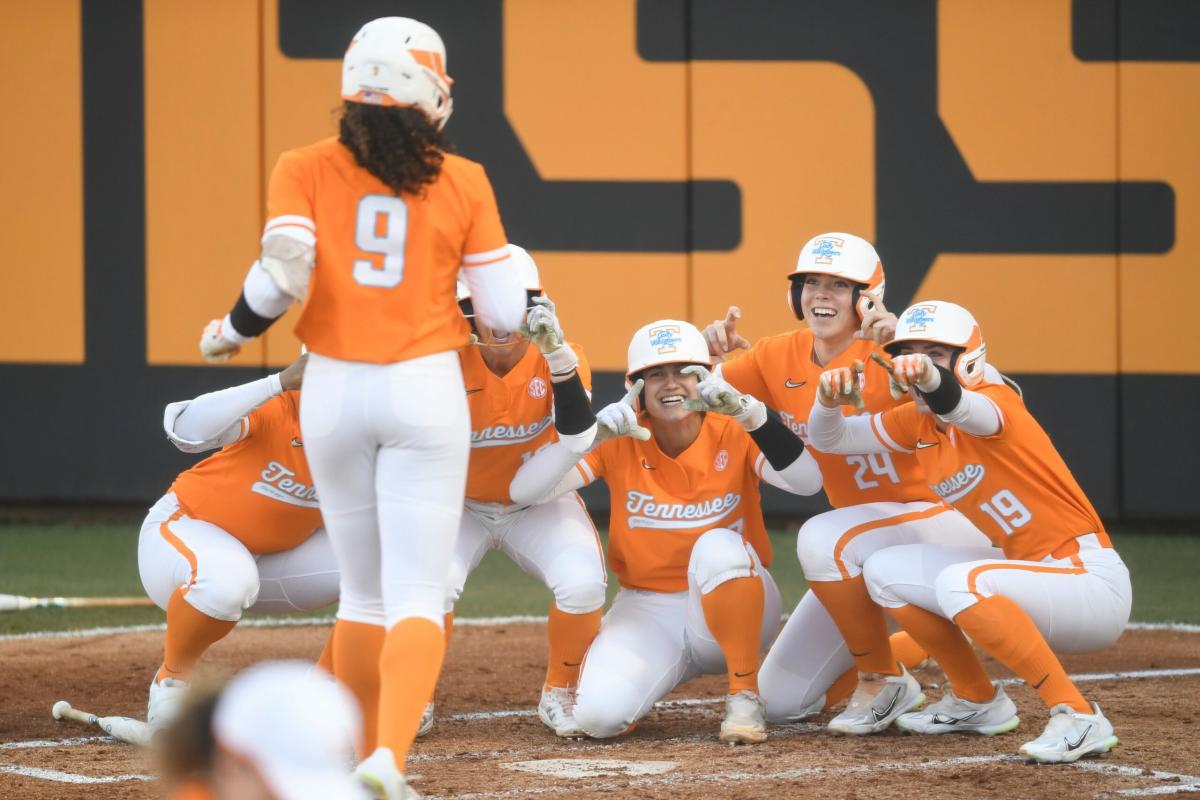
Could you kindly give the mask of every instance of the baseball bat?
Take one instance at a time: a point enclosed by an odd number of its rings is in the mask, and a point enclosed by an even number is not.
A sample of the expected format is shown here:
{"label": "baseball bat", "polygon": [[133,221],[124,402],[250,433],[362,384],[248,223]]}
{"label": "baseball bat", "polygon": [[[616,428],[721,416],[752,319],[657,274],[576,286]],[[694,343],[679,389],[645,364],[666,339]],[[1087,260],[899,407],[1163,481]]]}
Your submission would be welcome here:
{"label": "baseball bat", "polygon": [[36,597],[6,594],[0,594],[0,612],[19,611],[35,608],[57,607],[61,608],[92,607],[148,607],[156,605],[149,597]]}
{"label": "baseball bat", "polygon": [[142,747],[150,747],[154,732],[147,723],[136,719],[120,716],[100,716],[74,708],[64,699],[55,703],[52,709],[52,716],[57,720],[68,719],[87,725],[96,725],[114,738],[127,743]]}

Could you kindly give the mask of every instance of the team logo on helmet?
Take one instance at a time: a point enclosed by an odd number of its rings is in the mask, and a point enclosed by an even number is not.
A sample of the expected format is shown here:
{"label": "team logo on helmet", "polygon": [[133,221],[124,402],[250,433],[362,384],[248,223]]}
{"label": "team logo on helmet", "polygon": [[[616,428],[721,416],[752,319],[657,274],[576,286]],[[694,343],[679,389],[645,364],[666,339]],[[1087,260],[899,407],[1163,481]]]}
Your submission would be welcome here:
{"label": "team logo on helmet", "polygon": [[543,399],[547,394],[547,386],[545,381],[540,377],[535,377],[528,383],[528,393],[531,398],[536,399]]}
{"label": "team logo on helmet", "polygon": [[672,354],[678,350],[678,345],[682,343],[679,326],[669,325],[652,328],[648,332],[651,346],[656,348],[658,355]]}
{"label": "team logo on helmet", "polygon": [[814,245],[813,251],[814,261],[817,264],[832,265],[834,257],[841,256],[841,249],[845,243],[843,239],[829,238],[820,238]]}
{"label": "team logo on helmet", "polygon": [[935,321],[936,306],[930,305],[918,305],[910,308],[906,313],[903,321],[910,332],[922,332],[926,331],[927,327]]}

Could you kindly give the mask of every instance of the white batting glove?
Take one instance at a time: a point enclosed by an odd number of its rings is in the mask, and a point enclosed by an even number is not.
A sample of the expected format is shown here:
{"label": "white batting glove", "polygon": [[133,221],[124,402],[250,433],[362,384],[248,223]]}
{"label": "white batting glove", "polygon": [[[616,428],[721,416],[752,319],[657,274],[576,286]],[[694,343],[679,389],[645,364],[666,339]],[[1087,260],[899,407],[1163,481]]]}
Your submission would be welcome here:
{"label": "white batting glove", "polygon": [[929,356],[925,354],[909,354],[895,357],[892,361],[894,379],[904,384],[915,385],[920,391],[928,393],[935,390],[940,386],[941,376]]}
{"label": "white batting glove", "polygon": [[520,330],[544,355],[553,375],[568,375],[578,367],[578,358],[573,349],[564,345],[565,337],[560,323],[557,317],[555,304],[546,295],[533,298],[534,307],[527,312],[526,319]]}
{"label": "white batting glove", "polygon": [[841,367],[825,371],[820,376],[818,388],[818,400],[824,406],[832,408],[842,405],[851,405],[860,410],[864,407],[861,391],[865,383],[863,375],[864,366],[861,361],[856,360],[851,367]]}
{"label": "white batting glove", "polygon": [[634,408],[634,403],[643,389],[644,381],[640,378],[630,388],[620,401],[607,405],[596,414],[597,424],[596,442],[620,436],[627,436],[644,441],[650,438],[651,432],[638,424],[637,413]]}
{"label": "white batting glove", "polygon": [[225,361],[231,358],[239,352],[241,344],[244,339],[235,333],[228,335],[225,326],[226,319],[214,319],[207,324],[202,334],[199,344],[200,350],[204,358],[211,363],[217,363]]}
{"label": "white batting glove", "polygon": [[889,374],[889,394],[896,400],[900,400],[907,396],[909,392],[909,386],[896,379],[894,368],[892,362],[887,358],[877,352],[872,352],[870,355],[871,360],[881,366]]}
{"label": "white batting glove", "polygon": [[708,368],[698,365],[684,367],[681,372],[698,376],[697,393],[700,399],[689,399],[684,402],[684,407],[693,411],[708,411],[733,417],[748,431],[756,430],[767,421],[767,410],[765,404],[750,395],[740,393],[724,379],[709,372]]}

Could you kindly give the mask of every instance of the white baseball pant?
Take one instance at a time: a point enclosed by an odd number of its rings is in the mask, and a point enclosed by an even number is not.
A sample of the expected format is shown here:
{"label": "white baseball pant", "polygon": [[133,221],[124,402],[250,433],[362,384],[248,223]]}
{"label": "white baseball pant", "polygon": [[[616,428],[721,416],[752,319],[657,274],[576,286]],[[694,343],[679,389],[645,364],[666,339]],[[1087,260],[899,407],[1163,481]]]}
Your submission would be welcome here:
{"label": "white baseball pant", "polygon": [[764,605],[760,646],[765,651],[779,629],[782,605],[778,588],[752,548],[735,531],[716,529],[704,533],[694,544],[688,568],[688,591],[673,593],[621,589],[585,659],[576,696],[575,721],[592,737],[605,738],[619,735],[650,711],[654,704],[680,684],[700,674],[725,673],[725,657],[705,622],[701,597],[731,579],[756,575],[764,584]]}
{"label": "white baseball pant", "polygon": [[[338,601],[338,570],[328,535],[320,527],[304,542],[286,551],[255,556],[235,537],[216,525],[184,515],[170,521],[180,506],[174,493],[168,493],[151,508],[140,530],[138,550],[139,573],[147,595],[164,611],[174,589],[191,583],[184,599],[199,611],[213,618],[228,621],[238,621],[245,610],[255,613],[279,613],[316,610]],[[163,523],[188,551],[184,553],[162,535]]]}
{"label": "white baseball pant", "polygon": [[339,619],[392,628],[402,618],[423,617],[442,627],[446,584],[462,512],[469,445],[469,416],[458,356],[450,351],[385,365],[345,361],[309,354],[301,397],[301,430],[323,514],[341,572]]}
{"label": "white baseball pant", "polygon": [[570,492],[540,505],[522,507],[466,501],[449,575],[445,612],[451,612],[462,593],[468,578],[489,550],[501,550],[529,575],[542,583],[553,592],[557,609],[569,614],[587,614],[603,607],[606,597],[607,574],[600,540],[591,519],[577,494]]}
{"label": "white baseball pant", "polygon": [[1040,562],[1008,560],[999,548],[961,547],[941,545],[909,545],[882,550],[868,558],[864,571],[867,588],[875,602],[888,609],[913,604],[950,620],[985,597],[999,595],[1011,599],[1028,613],[1051,648],[1057,652],[1088,652],[1105,648],[1117,640],[1128,622],[1132,597],[1129,573],[1115,549],[1101,547],[1094,533],[1078,537],[1079,555],[1061,559],[1048,557]]}

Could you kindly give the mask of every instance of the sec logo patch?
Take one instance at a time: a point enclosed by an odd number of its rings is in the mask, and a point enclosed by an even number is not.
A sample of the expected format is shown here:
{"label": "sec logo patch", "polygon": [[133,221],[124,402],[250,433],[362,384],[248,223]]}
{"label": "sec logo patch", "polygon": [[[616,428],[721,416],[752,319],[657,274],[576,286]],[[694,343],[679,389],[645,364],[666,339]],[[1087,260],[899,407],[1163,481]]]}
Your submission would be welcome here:
{"label": "sec logo patch", "polygon": [[729,460],[729,455],[727,451],[722,449],[723,450],[718,451],[714,460],[714,466],[717,471],[723,471],[728,466]]}
{"label": "sec logo patch", "polygon": [[528,389],[529,396],[534,399],[543,399],[547,394],[547,385],[544,379],[536,377],[529,382]]}

